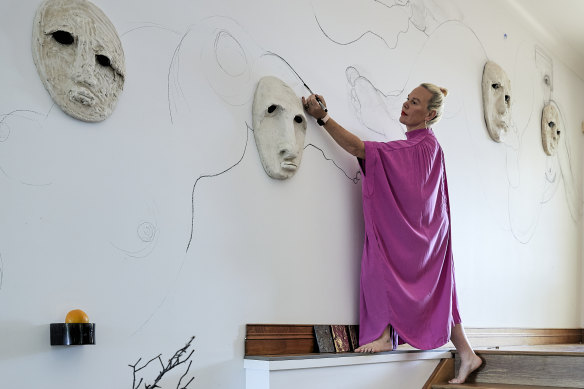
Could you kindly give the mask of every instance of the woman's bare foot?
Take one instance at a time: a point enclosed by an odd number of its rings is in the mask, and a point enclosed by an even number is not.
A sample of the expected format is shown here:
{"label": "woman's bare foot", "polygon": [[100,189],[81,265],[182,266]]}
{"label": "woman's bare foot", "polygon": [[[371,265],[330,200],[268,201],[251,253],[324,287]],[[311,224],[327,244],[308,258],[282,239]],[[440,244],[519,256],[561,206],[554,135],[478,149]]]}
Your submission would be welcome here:
{"label": "woman's bare foot", "polygon": [[464,383],[467,378],[470,374],[481,366],[483,362],[482,359],[475,354],[473,354],[465,358],[461,358],[461,363],[458,374],[455,378],[449,381],[449,383],[454,384],[460,384]]}
{"label": "woman's bare foot", "polygon": [[464,383],[469,375],[470,374],[481,366],[483,362],[481,358],[476,355],[469,343],[462,324],[456,324],[452,329],[451,336],[451,340],[458,352],[461,362],[458,374],[455,378],[449,381],[449,383],[456,384],[460,384]]}
{"label": "woman's bare foot", "polygon": [[374,353],[386,351],[393,351],[393,342],[390,333],[389,327],[386,328],[380,337],[374,341],[361,346],[355,350],[355,352],[364,353]]}

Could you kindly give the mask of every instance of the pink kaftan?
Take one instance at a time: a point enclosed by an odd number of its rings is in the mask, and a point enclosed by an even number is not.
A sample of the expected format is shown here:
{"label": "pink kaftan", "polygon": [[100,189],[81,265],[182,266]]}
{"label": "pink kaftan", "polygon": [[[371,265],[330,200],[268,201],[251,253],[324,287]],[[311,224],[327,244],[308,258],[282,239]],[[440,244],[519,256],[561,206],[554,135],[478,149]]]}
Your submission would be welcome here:
{"label": "pink kaftan", "polygon": [[450,232],[450,210],[443,152],[431,129],[419,129],[405,133],[408,139],[384,143],[376,142],[365,142],[365,160],[360,160],[362,171],[363,208],[365,224],[365,238],[361,268],[360,307],[360,345],[366,344],[378,338],[390,323],[400,339],[419,349],[433,349],[443,345],[449,341],[452,326],[461,322],[459,314],[456,294]]}

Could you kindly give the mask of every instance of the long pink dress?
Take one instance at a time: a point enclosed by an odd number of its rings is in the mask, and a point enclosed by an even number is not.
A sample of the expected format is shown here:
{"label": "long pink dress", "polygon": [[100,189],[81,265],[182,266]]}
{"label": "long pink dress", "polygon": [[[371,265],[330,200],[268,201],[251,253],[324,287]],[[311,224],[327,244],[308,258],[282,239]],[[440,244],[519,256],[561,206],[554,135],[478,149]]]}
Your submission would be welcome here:
{"label": "long pink dress", "polygon": [[[456,294],[450,232],[450,210],[443,152],[431,129],[419,129],[405,133],[408,139],[383,143],[365,141],[365,160],[360,160],[363,177],[362,182],[365,237],[361,268],[360,307],[360,344],[365,344],[377,339],[390,324],[401,340],[419,349],[433,349],[443,345],[449,341],[452,325],[461,323]],[[398,343],[395,335],[394,346]]]}

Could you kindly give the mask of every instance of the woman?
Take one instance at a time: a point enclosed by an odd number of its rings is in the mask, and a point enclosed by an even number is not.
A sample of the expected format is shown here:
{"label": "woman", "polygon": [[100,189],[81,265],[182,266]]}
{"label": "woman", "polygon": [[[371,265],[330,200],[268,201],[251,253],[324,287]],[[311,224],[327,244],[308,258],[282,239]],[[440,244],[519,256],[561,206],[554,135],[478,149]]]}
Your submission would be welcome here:
{"label": "woman", "polygon": [[325,102],[321,96],[313,95],[301,99],[308,114],[314,117],[343,149],[358,158],[362,170],[363,206],[365,225],[365,238],[361,269],[360,302],[360,347],[355,351],[368,353],[394,350],[399,340],[420,349],[431,349],[439,347],[451,340],[461,356],[461,365],[458,375],[449,383],[463,383],[469,374],[480,366],[482,361],[473,351],[466,337],[458,311],[450,237],[450,210],[443,152],[430,127],[441,119],[446,89],[427,83],[414,88],[403,105],[399,121],[407,127],[406,139],[387,143],[363,141],[333,120],[323,109]]}

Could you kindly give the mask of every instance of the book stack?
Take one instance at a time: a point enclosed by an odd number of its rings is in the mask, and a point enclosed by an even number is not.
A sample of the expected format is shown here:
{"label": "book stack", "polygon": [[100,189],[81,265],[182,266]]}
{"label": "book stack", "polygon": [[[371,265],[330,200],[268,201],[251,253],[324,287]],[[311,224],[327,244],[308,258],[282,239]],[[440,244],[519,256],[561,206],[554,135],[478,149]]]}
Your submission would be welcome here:
{"label": "book stack", "polygon": [[321,353],[342,353],[353,352],[359,347],[358,338],[358,325],[314,325],[314,331],[318,347],[318,351]]}

